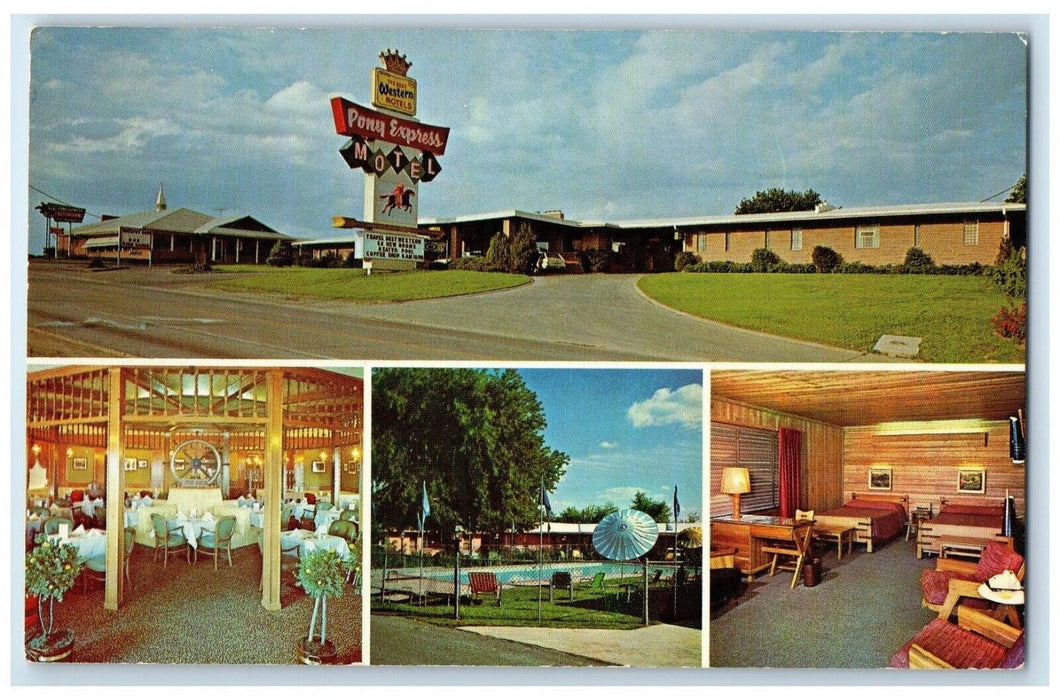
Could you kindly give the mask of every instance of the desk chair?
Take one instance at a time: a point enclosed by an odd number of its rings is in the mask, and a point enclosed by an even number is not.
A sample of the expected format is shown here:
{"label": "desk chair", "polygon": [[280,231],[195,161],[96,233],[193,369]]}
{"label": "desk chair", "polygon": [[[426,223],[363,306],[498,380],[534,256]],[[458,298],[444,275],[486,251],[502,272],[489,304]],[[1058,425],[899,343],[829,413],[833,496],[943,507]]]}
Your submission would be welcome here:
{"label": "desk chair", "polygon": [[787,569],[792,568],[792,564],[782,564],[778,565],[779,557],[784,556],[794,558],[793,568],[794,572],[790,586],[793,590],[799,579],[803,563],[812,543],[813,521],[807,521],[795,526],[792,531],[791,540],[771,542],[762,548],[763,553],[773,555],[770,571],[770,577],[774,576],[777,568]]}

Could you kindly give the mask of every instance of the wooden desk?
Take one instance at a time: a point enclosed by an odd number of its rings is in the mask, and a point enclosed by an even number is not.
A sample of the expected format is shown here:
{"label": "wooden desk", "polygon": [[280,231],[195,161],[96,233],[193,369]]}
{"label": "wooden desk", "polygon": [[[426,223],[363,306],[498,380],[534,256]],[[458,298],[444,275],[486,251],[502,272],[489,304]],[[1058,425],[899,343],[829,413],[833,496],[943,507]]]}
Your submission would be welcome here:
{"label": "wooden desk", "polygon": [[735,549],[734,564],[747,577],[752,578],[760,572],[770,567],[772,558],[761,551],[766,541],[773,540],[794,541],[796,532],[812,525],[813,521],[797,521],[793,519],[769,516],[743,515],[739,520],[728,517],[710,519],[710,534],[712,546],[721,549]]}
{"label": "wooden desk", "polygon": [[844,541],[848,546],[848,554],[852,554],[853,545],[856,528],[837,525],[817,525],[814,529],[813,535],[815,539],[836,543],[838,551],[838,560],[842,560]]}

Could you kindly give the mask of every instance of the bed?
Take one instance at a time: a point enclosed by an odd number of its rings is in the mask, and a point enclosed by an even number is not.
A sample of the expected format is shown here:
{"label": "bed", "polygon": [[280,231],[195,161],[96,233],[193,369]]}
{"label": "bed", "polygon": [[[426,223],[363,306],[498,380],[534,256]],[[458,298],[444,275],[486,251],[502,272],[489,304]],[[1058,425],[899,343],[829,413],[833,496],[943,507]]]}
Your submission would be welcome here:
{"label": "bed", "polygon": [[853,493],[849,502],[839,508],[815,513],[815,524],[824,526],[855,528],[854,542],[864,543],[867,547],[867,551],[871,553],[876,545],[886,542],[904,533],[908,522],[907,508],[909,499],[907,495],[893,495],[861,494]]}
{"label": "bed", "polygon": [[988,500],[966,501],[942,498],[940,512],[932,518],[919,524],[917,540],[917,557],[922,558],[925,553],[939,555],[940,543],[944,541],[959,541],[969,538],[973,540],[995,540],[1011,545],[1012,539],[1001,535],[1004,516],[1004,508],[1003,501]]}

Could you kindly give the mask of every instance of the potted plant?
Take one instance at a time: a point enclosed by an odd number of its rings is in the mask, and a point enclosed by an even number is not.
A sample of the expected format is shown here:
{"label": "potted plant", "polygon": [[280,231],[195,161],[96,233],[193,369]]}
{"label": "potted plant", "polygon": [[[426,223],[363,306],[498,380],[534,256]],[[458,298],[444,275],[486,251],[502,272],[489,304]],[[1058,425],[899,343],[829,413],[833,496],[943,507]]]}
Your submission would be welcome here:
{"label": "potted plant", "polygon": [[[303,663],[315,665],[333,663],[336,657],[336,649],[334,643],[326,640],[327,612],[326,605],[327,597],[341,597],[350,569],[349,565],[333,550],[316,549],[301,559],[297,574],[298,582],[306,593],[314,599],[313,612],[308,636],[300,641],[298,646],[299,658]],[[314,639],[318,617],[320,621],[319,639]]]}
{"label": "potted plant", "polygon": [[27,642],[27,656],[34,661],[56,661],[66,658],[72,652],[74,641],[74,632],[67,628],[55,631],[54,608],[55,601],[61,602],[65,593],[72,588],[81,569],[76,548],[71,545],[52,542],[44,534],[37,538],[35,548],[26,554],[25,576],[27,593],[38,597],[38,613],[41,633]]}

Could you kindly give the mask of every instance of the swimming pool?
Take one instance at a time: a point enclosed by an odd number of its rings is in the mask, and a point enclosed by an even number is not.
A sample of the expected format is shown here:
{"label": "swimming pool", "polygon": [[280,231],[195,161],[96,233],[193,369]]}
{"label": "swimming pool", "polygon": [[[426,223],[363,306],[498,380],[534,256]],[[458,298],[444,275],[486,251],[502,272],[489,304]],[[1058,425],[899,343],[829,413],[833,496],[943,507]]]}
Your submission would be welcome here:
{"label": "swimming pool", "polygon": [[[606,578],[613,578],[635,576],[643,569],[639,562],[587,562],[583,563],[561,562],[546,562],[539,567],[531,564],[503,565],[488,567],[477,566],[461,567],[461,583],[468,584],[468,572],[493,572],[501,584],[516,585],[550,579],[552,574],[557,571],[569,572],[574,580],[593,578],[597,573],[602,571]],[[423,569],[423,577],[452,582],[453,570],[432,567]],[[657,568],[665,573],[673,566],[668,564],[648,564],[649,573],[653,574]],[[399,571],[400,575],[415,576],[419,575],[419,569],[407,568]]]}

